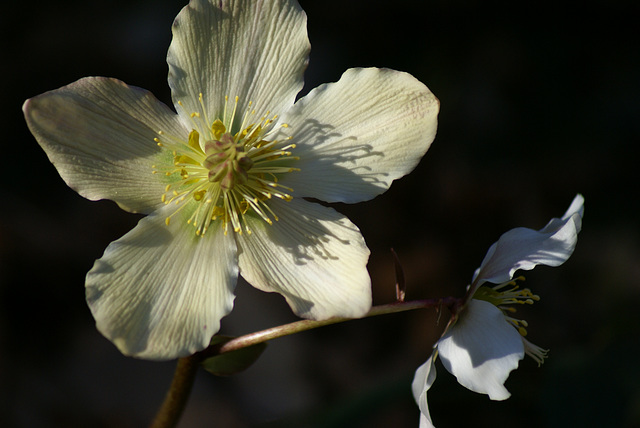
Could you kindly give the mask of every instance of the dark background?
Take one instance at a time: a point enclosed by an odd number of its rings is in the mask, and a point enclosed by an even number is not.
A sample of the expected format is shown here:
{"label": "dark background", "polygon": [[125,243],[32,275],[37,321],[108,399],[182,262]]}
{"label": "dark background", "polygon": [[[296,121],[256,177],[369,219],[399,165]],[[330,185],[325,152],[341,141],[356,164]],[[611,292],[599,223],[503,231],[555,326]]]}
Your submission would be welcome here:
{"label": "dark background", "polygon": [[[528,358],[506,383],[513,397],[501,403],[463,389],[442,367],[429,397],[432,416],[437,427],[480,426],[556,427],[575,426],[640,426],[640,339],[640,250],[638,222],[638,164],[640,72],[637,37],[638,7],[634,1],[594,1],[574,7],[557,2],[305,0],[312,49],[304,93],[321,83],[336,81],[347,67],[382,66],[409,72],[428,85],[441,101],[439,132],[432,147],[415,171],[372,202],[336,206],[360,227],[372,251],[370,266],[376,304],[393,301],[393,265],[388,248],[395,247],[405,268],[409,299],[461,295],[489,246],[504,232],[516,226],[541,227],[552,217],[562,215],[578,191],[587,198],[584,225],[575,254],[562,268],[539,268],[527,275],[527,285],[543,297],[539,303],[518,313],[529,321],[529,339],[551,350],[549,360],[540,369]],[[0,427],[138,427],[150,422],[170,382],[174,363],[147,362],[124,357],[96,331],[84,298],[84,276],[109,243],[134,227],[139,217],[119,210],[111,201],[89,202],[67,188],[28,131],[19,107],[25,99],[90,75],[111,76],[148,89],[170,105],[165,56],[171,37],[170,26],[185,0],[53,1],[14,2],[0,15],[2,168],[0,223]],[[255,366],[232,378],[216,378],[201,371],[180,427],[417,427],[418,411],[409,392],[413,372],[427,357],[444,324],[437,325],[435,312],[426,310],[352,322],[273,341]],[[237,335],[296,320],[280,296],[261,293],[241,281],[234,313],[224,320],[222,333]]]}

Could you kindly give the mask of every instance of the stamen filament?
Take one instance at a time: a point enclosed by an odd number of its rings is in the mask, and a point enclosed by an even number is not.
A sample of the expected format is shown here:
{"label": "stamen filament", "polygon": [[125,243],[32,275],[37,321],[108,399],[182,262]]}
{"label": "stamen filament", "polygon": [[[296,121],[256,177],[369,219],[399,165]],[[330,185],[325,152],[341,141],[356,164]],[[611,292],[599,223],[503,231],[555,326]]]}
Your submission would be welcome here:
{"label": "stamen filament", "polygon": [[[284,124],[275,127],[278,117],[267,112],[259,119],[255,118],[256,110],[250,100],[245,108],[240,126],[232,132],[238,111],[239,97],[235,96],[233,108],[229,107],[229,97],[225,96],[222,120],[210,116],[202,92],[198,95],[199,111],[187,112],[181,100],[177,103],[187,116],[192,128],[186,139],[159,131],[154,141],[172,160],[156,161],[152,167],[152,174],[161,173],[169,181],[160,197],[162,203],[176,207],[164,220],[168,226],[177,213],[187,211],[185,221],[194,227],[196,235],[204,236],[212,221],[219,222],[225,234],[232,228],[233,232],[251,234],[248,215],[254,215],[269,224],[279,220],[269,205],[274,198],[286,201],[292,200],[293,188],[278,184],[280,175],[300,170],[290,165],[300,158],[291,155],[296,145],[291,143],[278,148],[279,140],[268,140],[269,136],[280,129],[286,129],[290,125]],[[285,140],[292,139],[288,135]]]}

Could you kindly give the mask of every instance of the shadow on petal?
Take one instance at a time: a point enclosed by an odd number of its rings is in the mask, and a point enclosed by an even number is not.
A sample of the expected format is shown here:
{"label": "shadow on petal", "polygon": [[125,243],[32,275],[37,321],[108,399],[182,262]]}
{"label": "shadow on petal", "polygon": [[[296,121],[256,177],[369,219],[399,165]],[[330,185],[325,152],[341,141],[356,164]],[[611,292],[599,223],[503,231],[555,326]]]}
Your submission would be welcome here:
{"label": "shadow on petal", "polygon": [[510,394],[504,387],[504,383],[508,377],[510,372],[518,367],[519,362],[524,356],[524,346],[520,334],[508,323],[499,309],[489,302],[472,299],[459,319],[445,334],[438,343],[439,354],[444,367],[457,378],[459,383],[465,387],[475,392],[487,394],[494,400],[502,400],[508,398]]}
{"label": "shadow on petal", "polygon": [[281,176],[281,184],[293,188],[293,196],[318,198],[323,201],[353,203],[371,199],[386,190],[391,185],[390,173],[377,171],[371,166],[385,158],[385,153],[375,150],[372,145],[359,141],[357,136],[344,135],[335,131],[333,126],[313,119],[305,119],[300,128],[295,129],[293,142],[298,146],[291,152],[300,159],[293,165],[301,171]]}

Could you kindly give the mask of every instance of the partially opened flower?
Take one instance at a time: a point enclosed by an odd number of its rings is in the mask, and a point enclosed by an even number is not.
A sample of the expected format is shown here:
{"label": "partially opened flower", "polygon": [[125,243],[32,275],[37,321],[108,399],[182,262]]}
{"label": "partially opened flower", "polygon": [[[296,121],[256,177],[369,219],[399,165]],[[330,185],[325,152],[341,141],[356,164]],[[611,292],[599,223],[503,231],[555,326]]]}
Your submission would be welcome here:
{"label": "partially opened flower", "polygon": [[476,271],[462,304],[437,343],[431,356],[416,372],[412,386],[413,394],[421,411],[420,424],[421,428],[433,427],[428,407],[426,394],[436,378],[435,360],[439,355],[444,367],[457,378],[459,383],[472,391],[488,395],[493,400],[504,400],[510,396],[504,384],[510,372],[518,367],[519,362],[527,353],[540,365],[545,360],[547,351],[526,340],[526,321],[513,318],[514,305],[531,304],[540,299],[527,288],[521,289],[522,276],[514,279],[515,272],[519,270],[531,270],[537,265],[559,266],[567,260],[574,251],[582,221],[584,198],[578,194],[563,217],[553,219],[542,229],[538,231],[526,228],[513,229],[502,235],[498,241],[491,246],[481,265]]}
{"label": "partially opened flower", "polygon": [[428,88],[408,74],[386,69],[349,69],[338,82],[320,86],[295,103],[296,95],[302,88],[309,50],[305,14],[295,0],[194,0],[177,15],[168,54],[169,82],[177,114],[146,91],[109,78],[90,77],[28,100],[23,108],[29,128],[67,184],[89,200],[110,199],[127,211],[147,214],[132,231],[110,245],[86,276],[87,299],[99,330],[128,355],[152,359],[168,359],[188,355],[206,347],[219,328],[220,319],[231,311],[238,274],[260,290],[282,293],[297,315],[314,319],[363,316],[371,306],[370,280],[366,268],[369,252],[357,227],[336,211],[305,199],[352,203],[368,200],[385,191],[393,181],[411,171],[429,147],[436,133],[438,102]]}

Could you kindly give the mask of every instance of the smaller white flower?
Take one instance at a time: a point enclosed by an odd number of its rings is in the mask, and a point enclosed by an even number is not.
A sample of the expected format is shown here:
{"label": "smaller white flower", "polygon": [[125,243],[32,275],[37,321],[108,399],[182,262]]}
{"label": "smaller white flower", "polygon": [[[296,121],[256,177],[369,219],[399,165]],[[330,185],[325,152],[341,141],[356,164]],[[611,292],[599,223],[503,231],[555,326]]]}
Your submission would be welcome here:
{"label": "smaller white flower", "polygon": [[[439,355],[445,368],[456,377],[459,383],[472,391],[488,395],[491,400],[506,400],[510,395],[504,384],[510,372],[518,367],[519,362],[527,353],[540,365],[546,357],[547,351],[525,340],[527,323],[511,316],[516,309],[511,305],[532,304],[540,298],[528,289],[520,289],[520,283],[524,277],[513,278],[516,270],[531,270],[537,265],[559,266],[571,256],[575,248],[582,221],[584,198],[578,194],[563,217],[553,219],[542,229],[538,231],[526,228],[513,229],[502,235],[498,241],[491,246],[481,265],[476,271],[462,304],[437,343],[430,357],[416,372],[412,386],[413,395],[421,411],[420,428],[433,427],[428,407],[426,395],[436,377],[435,360]],[[495,284],[491,288],[487,283]]]}

